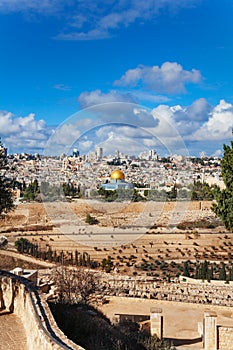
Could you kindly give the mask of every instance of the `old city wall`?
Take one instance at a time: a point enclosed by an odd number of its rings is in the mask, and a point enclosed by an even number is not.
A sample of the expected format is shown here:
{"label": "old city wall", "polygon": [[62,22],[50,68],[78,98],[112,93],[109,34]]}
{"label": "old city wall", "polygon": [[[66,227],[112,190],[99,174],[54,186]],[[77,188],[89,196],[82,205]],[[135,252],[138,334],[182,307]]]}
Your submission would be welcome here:
{"label": "old city wall", "polygon": [[34,288],[23,278],[13,275],[10,273],[0,270],[0,298],[1,308],[13,313],[20,317],[24,325],[27,338],[27,350],[59,350],[63,349],[68,350],[74,349],[75,350],[84,350],[83,348],[70,341],[61,331],[57,326],[46,302],[42,299]]}
{"label": "old city wall", "polygon": [[[210,210],[213,203],[212,201],[190,201],[188,202],[166,202],[165,201],[163,210],[166,211],[174,210],[180,203],[188,210],[193,211],[206,210]],[[161,208],[161,203],[159,203],[158,204]]]}

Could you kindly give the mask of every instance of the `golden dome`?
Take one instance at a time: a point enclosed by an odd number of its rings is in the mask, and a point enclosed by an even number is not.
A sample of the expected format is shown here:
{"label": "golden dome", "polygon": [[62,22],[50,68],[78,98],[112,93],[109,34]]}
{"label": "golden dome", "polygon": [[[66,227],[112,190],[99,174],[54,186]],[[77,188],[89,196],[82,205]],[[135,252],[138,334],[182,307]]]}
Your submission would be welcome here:
{"label": "golden dome", "polygon": [[111,179],[116,180],[124,180],[125,178],[124,173],[120,170],[114,170],[111,174]]}

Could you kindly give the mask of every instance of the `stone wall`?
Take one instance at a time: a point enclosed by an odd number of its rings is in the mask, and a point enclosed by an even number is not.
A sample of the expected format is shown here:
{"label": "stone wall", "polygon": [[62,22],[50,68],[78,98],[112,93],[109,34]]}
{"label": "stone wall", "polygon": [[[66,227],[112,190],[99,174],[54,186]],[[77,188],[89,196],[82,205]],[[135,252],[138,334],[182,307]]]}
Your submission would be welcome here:
{"label": "stone wall", "polygon": [[25,328],[27,339],[27,350],[59,350],[63,349],[68,350],[84,350],[83,348],[75,344],[66,337],[57,326],[46,302],[40,296],[35,288],[31,286],[27,280],[23,278],[4,271],[0,270],[0,298],[1,308],[14,313],[21,318]]}
{"label": "stone wall", "polygon": [[210,305],[229,306],[233,307],[233,291],[231,283],[227,284],[221,281],[217,285],[214,280],[213,283],[204,283],[200,281],[196,283],[181,283],[177,282],[175,283],[157,282],[147,277],[142,280],[137,277],[123,276],[117,276],[106,278],[107,277],[102,278],[99,288],[98,295],[107,297],[111,296],[128,297],[136,297],[160,300],[184,302]]}
{"label": "stone wall", "polygon": [[203,327],[204,333],[204,349],[207,350],[217,350],[217,323],[216,325],[217,319],[217,315],[213,313],[207,312],[205,312],[204,315],[204,323]]}
{"label": "stone wall", "polygon": [[218,349],[223,350],[233,350],[233,328],[231,327],[227,327],[219,326],[217,327],[218,339]]}
{"label": "stone wall", "polygon": [[209,312],[205,312],[204,317],[203,327],[204,331],[203,337],[204,345],[204,350],[233,350],[233,327],[228,327],[217,325],[217,316],[215,313]]}

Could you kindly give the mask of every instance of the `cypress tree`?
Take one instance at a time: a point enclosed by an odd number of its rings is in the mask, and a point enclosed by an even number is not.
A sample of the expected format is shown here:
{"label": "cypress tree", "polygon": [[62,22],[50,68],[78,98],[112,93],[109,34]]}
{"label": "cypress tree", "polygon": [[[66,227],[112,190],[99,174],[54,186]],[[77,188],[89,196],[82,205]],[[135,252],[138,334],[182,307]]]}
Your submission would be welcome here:
{"label": "cypress tree", "polygon": [[13,200],[14,199],[12,189],[11,191],[9,179],[7,179],[7,160],[5,156],[5,152],[0,138],[0,216],[14,209],[14,205]]}
{"label": "cypress tree", "polygon": [[219,280],[224,280],[225,282],[226,278],[226,270],[225,265],[226,264],[222,263],[221,268],[219,274]]}
{"label": "cypress tree", "polygon": [[216,185],[214,195],[215,193],[215,199],[217,203],[212,206],[212,210],[214,211],[216,215],[220,217],[223,222],[225,226],[229,231],[233,231],[233,142],[232,140],[230,146],[226,145],[223,146],[224,150],[224,155],[221,162],[222,174],[223,180],[225,184],[225,189],[221,190]]}
{"label": "cypress tree", "polygon": [[190,277],[189,269],[189,265],[187,260],[186,262],[185,260],[183,270],[183,275],[187,277]]}

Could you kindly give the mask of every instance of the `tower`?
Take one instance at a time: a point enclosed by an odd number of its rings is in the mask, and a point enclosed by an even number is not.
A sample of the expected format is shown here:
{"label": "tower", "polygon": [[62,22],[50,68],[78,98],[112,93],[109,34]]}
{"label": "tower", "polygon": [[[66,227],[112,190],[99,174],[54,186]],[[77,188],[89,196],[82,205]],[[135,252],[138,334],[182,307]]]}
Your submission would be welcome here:
{"label": "tower", "polygon": [[73,151],[73,157],[78,157],[79,156],[79,152],[77,148],[74,148]]}
{"label": "tower", "polygon": [[96,147],[96,153],[95,151],[96,155],[96,159],[98,160],[101,160],[103,157],[103,148],[101,147]]}

